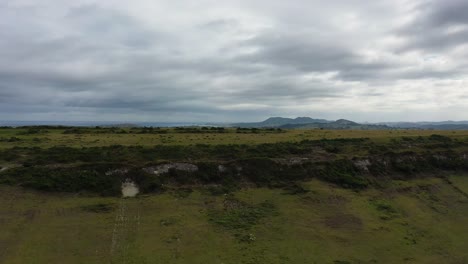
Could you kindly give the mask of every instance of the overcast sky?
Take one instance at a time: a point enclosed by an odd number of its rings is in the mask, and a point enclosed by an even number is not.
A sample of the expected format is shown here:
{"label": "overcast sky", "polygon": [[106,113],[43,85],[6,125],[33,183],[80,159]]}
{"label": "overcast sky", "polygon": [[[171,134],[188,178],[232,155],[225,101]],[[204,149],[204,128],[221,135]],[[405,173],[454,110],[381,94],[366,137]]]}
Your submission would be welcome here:
{"label": "overcast sky", "polygon": [[185,1],[181,0],[74,0],[1,0],[0,5],[0,120],[197,121],[256,121],[272,116],[294,117],[299,116],[333,119],[344,118],[360,121],[468,120],[468,0],[383,0],[379,1],[355,0],[291,0],[287,1],[253,0],[226,1],[212,0]]}

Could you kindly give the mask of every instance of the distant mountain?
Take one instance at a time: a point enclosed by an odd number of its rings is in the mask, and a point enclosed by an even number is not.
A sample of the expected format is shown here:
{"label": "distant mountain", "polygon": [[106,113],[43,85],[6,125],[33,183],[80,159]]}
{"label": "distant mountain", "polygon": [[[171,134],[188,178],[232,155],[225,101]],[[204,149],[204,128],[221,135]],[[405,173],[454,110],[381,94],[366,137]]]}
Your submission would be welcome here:
{"label": "distant mountain", "polygon": [[340,119],[335,121],[327,123],[319,123],[297,124],[287,124],[279,127],[281,128],[294,129],[344,129],[365,130],[381,130],[390,129],[390,127],[384,125],[362,124],[357,123],[349,120],[344,119]]}
{"label": "distant mountain", "polygon": [[338,119],[340,120],[336,120],[334,123],[334,124],[339,125],[350,125],[348,126],[360,125],[357,123],[349,120],[343,119]]}
{"label": "distant mountain", "polygon": [[438,122],[394,122],[378,123],[380,124],[395,128],[416,129],[420,129],[443,130],[468,130],[468,121],[442,121]]}
{"label": "distant mountain", "polygon": [[308,117],[287,118],[281,117],[271,117],[261,122],[243,123],[237,123],[231,124],[228,126],[247,128],[274,128],[297,129],[344,129],[367,130],[403,129],[419,129],[442,130],[468,130],[468,121],[452,121],[430,122],[394,122],[366,123],[362,124],[350,120],[340,119],[333,121],[322,119],[316,119]]}
{"label": "distant mountain", "polygon": [[323,124],[333,122],[323,119],[315,119],[308,117],[287,118],[279,117],[271,117],[261,122],[243,123],[238,123],[230,124],[231,126],[238,127],[249,128],[272,127],[280,127],[282,126],[291,124],[292,125],[309,124],[313,123],[314,124]]}
{"label": "distant mountain", "polygon": [[138,124],[126,123],[118,123],[114,124],[102,125],[102,127],[107,127],[107,128],[111,127],[118,128],[128,128],[139,127],[139,125]]}
{"label": "distant mountain", "polygon": [[267,128],[265,127],[272,128],[297,129],[391,129],[387,126],[383,125],[361,124],[345,119],[341,119],[334,121],[327,120],[323,119],[315,119],[308,117],[287,118],[279,117],[271,117],[261,122],[245,123],[237,123],[230,125],[235,127],[250,128]]}
{"label": "distant mountain", "polygon": [[420,128],[424,129],[439,130],[468,130],[468,124],[443,124],[439,125],[435,124],[431,124],[429,125],[425,125],[418,128]]}

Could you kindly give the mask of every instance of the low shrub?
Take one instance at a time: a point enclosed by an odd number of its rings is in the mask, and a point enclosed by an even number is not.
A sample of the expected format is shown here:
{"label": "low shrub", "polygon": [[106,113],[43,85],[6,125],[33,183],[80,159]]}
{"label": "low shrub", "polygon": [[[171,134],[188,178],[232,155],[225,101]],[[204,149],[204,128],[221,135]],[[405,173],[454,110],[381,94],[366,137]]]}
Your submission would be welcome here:
{"label": "low shrub", "polygon": [[326,181],[334,183],[340,186],[345,188],[358,189],[366,188],[369,184],[368,180],[361,175],[359,171],[350,160],[343,159],[329,162],[325,164],[318,171],[318,177]]}
{"label": "low shrub", "polygon": [[120,194],[120,191],[122,179],[118,177],[110,176],[101,171],[91,168],[82,167],[78,168],[56,168],[34,167],[21,167],[8,170],[0,175],[0,183],[12,185],[17,185],[44,191],[57,192],[78,192],[87,191],[96,193],[107,196]]}

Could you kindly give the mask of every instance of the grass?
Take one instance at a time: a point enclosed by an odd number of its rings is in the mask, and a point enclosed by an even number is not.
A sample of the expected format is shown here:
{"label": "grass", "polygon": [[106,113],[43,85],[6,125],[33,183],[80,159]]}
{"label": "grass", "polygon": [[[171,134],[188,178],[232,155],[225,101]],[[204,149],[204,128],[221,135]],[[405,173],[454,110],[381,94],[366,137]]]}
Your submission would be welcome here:
{"label": "grass", "polygon": [[[0,128],[0,182],[12,186],[0,185],[0,263],[139,263],[237,263],[468,263],[468,225],[468,178],[464,156],[468,148],[468,131],[390,130],[381,131],[313,130],[259,130],[238,132],[234,129],[218,130],[144,129],[132,130],[87,128],[83,129],[60,129]],[[166,175],[146,175],[140,168],[172,160],[197,164],[200,169],[195,173],[172,171]],[[118,193],[121,181],[128,176],[140,185],[142,194],[135,198],[99,197]],[[362,172],[354,162],[368,157],[373,163],[368,172]],[[296,165],[291,160],[305,158],[312,162]],[[105,174],[127,168],[128,174]],[[219,164],[223,164],[223,174],[219,170]],[[46,191],[39,192],[17,186]]]}
{"label": "grass", "polygon": [[[114,133],[107,130],[88,129],[87,133],[76,133],[64,134],[65,129],[48,129],[46,133],[27,134],[27,128],[18,128],[12,129],[0,128],[0,145],[0,149],[10,148],[15,146],[24,147],[35,147],[46,148],[56,146],[81,147],[98,147],[115,145],[134,146],[175,145],[186,145],[207,144],[211,145],[228,144],[256,144],[286,142],[298,142],[304,140],[312,140],[346,138],[370,138],[374,141],[380,143],[387,143],[393,138],[427,136],[434,134],[449,136],[453,138],[468,139],[468,131],[444,131],[422,130],[321,130],[317,129],[309,130],[285,130],[280,133],[271,133],[267,131],[261,131],[257,133],[236,133],[236,129],[228,129],[223,133],[181,133],[174,129],[160,129],[168,132],[164,134],[148,134],[128,133],[124,134]],[[132,131],[127,129],[128,132]]]}
{"label": "grass", "polygon": [[221,226],[226,229],[235,230],[248,230],[259,223],[262,219],[275,214],[276,208],[270,201],[265,201],[257,205],[252,205],[239,200],[230,195],[224,199],[223,204],[224,209],[220,210],[213,209],[208,212],[209,220],[214,223]]}
{"label": "grass", "polygon": [[[357,192],[338,188],[314,179],[302,185],[309,191],[296,195],[285,195],[282,190],[261,188],[243,189],[234,193],[232,197],[212,196],[196,190],[181,198],[170,194],[148,195],[133,199],[91,197],[62,194],[45,194],[12,187],[0,186],[0,220],[2,224],[0,235],[0,263],[242,263],[466,263],[468,259],[467,244],[468,199],[453,190],[452,186],[442,179],[432,178],[427,180],[392,181],[383,189],[368,189]],[[460,188],[468,183],[468,176],[460,175],[455,184]],[[382,219],[382,214],[393,214],[391,219]],[[114,205],[115,210],[99,210]],[[226,210],[226,199],[232,202]],[[213,211],[218,221],[213,221]],[[82,208],[100,209],[88,211]],[[249,220],[241,219],[247,215]]]}
{"label": "grass", "polygon": [[83,259],[88,263],[106,263],[109,258],[107,244],[100,241],[110,241],[112,234],[112,225],[108,225],[116,216],[112,213],[98,213],[82,210],[82,206],[89,206],[90,204],[116,202],[115,199],[88,197],[75,198],[69,195],[46,195],[36,192],[26,191],[16,188],[8,188],[1,186],[0,211],[2,226],[2,232],[0,232],[0,263],[83,263]]}
{"label": "grass", "polygon": [[453,175],[449,177],[449,181],[454,185],[461,191],[467,194],[468,196],[468,181],[467,181],[465,176],[463,175]]}
{"label": "grass", "polygon": [[81,209],[88,212],[101,213],[111,212],[115,210],[115,204],[111,203],[95,203],[97,204],[92,204],[81,206]]}

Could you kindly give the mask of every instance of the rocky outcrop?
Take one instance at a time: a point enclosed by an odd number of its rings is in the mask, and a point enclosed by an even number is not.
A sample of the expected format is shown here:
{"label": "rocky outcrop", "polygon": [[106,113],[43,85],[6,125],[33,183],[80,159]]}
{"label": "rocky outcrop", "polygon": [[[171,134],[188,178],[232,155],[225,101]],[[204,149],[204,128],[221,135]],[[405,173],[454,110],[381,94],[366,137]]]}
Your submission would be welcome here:
{"label": "rocky outcrop", "polygon": [[105,173],[106,176],[117,175],[125,175],[127,174],[129,170],[125,168],[121,168],[123,169],[118,169],[110,170]]}
{"label": "rocky outcrop", "polygon": [[371,163],[369,159],[358,159],[353,161],[354,166],[358,168],[360,170],[364,172],[369,172],[369,166],[371,166]]}
{"label": "rocky outcrop", "polygon": [[218,172],[222,173],[225,172],[226,172],[227,168],[226,166],[222,165],[218,165]]}
{"label": "rocky outcrop", "polygon": [[280,164],[285,165],[298,165],[306,163],[311,161],[309,158],[305,157],[292,157],[290,158],[282,158],[272,159],[275,161]]}
{"label": "rocky outcrop", "polygon": [[198,171],[198,167],[196,165],[188,163],[166,163],[168,164],[157,165],[159,166],[149,167],[143,168],[144,171],[151,174],[155,174],[157,175],[161,174],[168,173],[170,169],[172,169],[189,172],[193,172]]}

